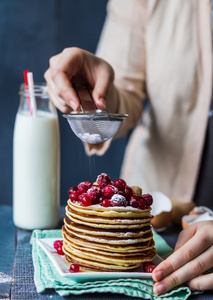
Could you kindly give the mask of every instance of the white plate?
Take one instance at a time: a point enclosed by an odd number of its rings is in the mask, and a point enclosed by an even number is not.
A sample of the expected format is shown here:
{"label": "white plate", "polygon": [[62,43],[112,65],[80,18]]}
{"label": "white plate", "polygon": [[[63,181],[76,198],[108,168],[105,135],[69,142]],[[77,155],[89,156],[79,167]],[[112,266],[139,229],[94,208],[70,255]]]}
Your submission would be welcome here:
{"label": "white plate", "polygon": [[[143,272],[142,266],[137,269],[133,271],[127,272],[86,272],[70,273],[69,271],[70,263],[65,259],[64,255],[58,255],[56,250],[54,249],[53,244],[55,240],[59,240],[61,239],[49,238],[45,238],[41,239],[36,239],[38,244],[46,254],[60,275],[65,277],[69,277],[73,280],[77,282],[82,282],[96,280],[110,279],[133,278],[147,279],[151,279],[151,273],[147,273]],[[163,259],[157,254],[153,262],[157,266]]]}

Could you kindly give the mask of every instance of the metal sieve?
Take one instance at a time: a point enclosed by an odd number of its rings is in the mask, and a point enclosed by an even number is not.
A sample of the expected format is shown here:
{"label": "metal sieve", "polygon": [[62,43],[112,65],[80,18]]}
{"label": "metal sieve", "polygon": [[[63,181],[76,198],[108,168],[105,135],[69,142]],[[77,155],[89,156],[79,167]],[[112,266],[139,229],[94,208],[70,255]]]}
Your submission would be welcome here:
{"label": "metal sieve", "polygon": [[[67,120],[71,128],[78,138],[85,142],[93,144],[97,144],[105,141],[109,139],[115,135],[118,131],[121,125],[123,120],[129,115],[125,114],[114,114],[110,113],[106,110],[102,110],[98,109],[91,94],[90,89],[87,85],[83,84],[75,84],[74,87],[78,96],[80,103],[81,108],[81,112],[74,111],[68,114],[63,115]],[[90,103],[88,106],[88,99],[83,101],[82,100],[78,88],[83,89],[87,91],[90,97]],[[85,111],[83,103],[89,108],[88,111]],[[91,102],[93,106],[93,111],[91,111]]]}

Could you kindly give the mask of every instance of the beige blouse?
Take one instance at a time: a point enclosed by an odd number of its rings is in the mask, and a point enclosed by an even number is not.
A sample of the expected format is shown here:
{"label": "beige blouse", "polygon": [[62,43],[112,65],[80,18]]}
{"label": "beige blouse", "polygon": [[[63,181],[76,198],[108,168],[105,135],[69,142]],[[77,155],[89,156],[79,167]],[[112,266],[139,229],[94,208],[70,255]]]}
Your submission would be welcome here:
{"label": "beige blouse", "polygon": [[[125,134],[129,129],[135,127],[127,147],[122,168],[121,176],[131,185],[138,185],[142,187],[144,192],[160,191],[183,202],[188,202],[192,200],[199,169],[212,91],[212,70],[211,15],[210,0],[111,0],[108,4],[108,13],[96,54],[103,58],[111,64],[115,72],[115,82],[108,98],[108,109],[113,112],[128,113],[129,117],[124,123],[118,135]],[[98,147],[89,149],[91,153],[103,154],[109,145],[110,141]],[[150,103],[148,112],[142,115],[143,107],[143,101],[148,96]]]}

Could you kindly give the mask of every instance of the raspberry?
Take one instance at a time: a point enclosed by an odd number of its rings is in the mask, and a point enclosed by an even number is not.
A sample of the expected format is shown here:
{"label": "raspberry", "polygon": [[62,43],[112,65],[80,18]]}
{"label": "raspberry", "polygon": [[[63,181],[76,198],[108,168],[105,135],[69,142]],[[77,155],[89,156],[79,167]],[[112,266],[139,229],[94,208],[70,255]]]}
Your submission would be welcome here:
{"label": "raspberry", "polygon": [[139,204],[137,200],[133,198],[131,200],[130,198],[129,204],[131,207],[138,208],[139,206]]}
{"label": "raspberry", "polygon": [[79,196],[79,192],[78,191],[74,191],[69,194],[69,199],[72,201],[77,201]]}
{"label": "raspberry", "polygon": [[119,191],[123,190],[125,188],[126,184],[126,182],[122,179],[119,178],[118,180],[117,178],[113,184],[118,190]]}
{"label": "raspberry", "polygon": [[73,187],[70,187],[68,191],[68,196],[71,192],[78,191],[78,188],[75,186],[71,186]]}
{"label": "raspberry", "polygon": [[62,246],[59,246],[57,249],[57,253],[60,255],[64,255],[64,253],[62,249]]}
{"label": "raspberry", "polygon": [[131,199],[130,198],[133,193],[133,191],[131,187],[127,186],[125,186],[125,188],[123,190],[124,195],[127,199]]}
{"label": "raspberry", "polygon": [[97,203],[101,195],[101,189],[97,186],[93,185],[95,186],[93,186],[89,189],[87,190],[87,194],[90,196],[92,203]]}
{"label": "raspberry", "polygon": [[55,240],[53,244],[53,246],[56,250],[60,247],[62,247],[63,243],[63,241],[61,240]]}
{"label": "raspberry", "polygon": [[118,193],[118,189],[115,187],[111,185],[107,185],[105,188],[104,186],[103,193],[106,197],[111,198],[113,195]]}
{"label": "raspberry", "polygon": [[111,178],[105,173],[100,174],[97,178],[96,181],[101,189],[103,189],[103,188],[111,183]]}
{"label": "raspberry", "polygon": [[128,202],[124,196],[118,194],[114,194],[111,199],[111,206],[127,206]]}
{"label": "raspberry", "polygon": [[146,205],[146,202],[141,198],[139,198],[138,202],[140,210],[141,209],[145,209]]}
{"label": "raspberry", "polygon": [[104,207],[108,207],[112,204],[111,203],[110,199],[107,198],[103,199],[101,206],[102,205]]}
{"label": "raspberry", "polygon": [[145,201],[147,206],[151,206],[153,202],[153,199],[151,195],[149,194],[146,194],[142,195],[142,197]]}
{"label": "raspberry", "polygon": [[73,263],[70,265],[69,272],[74,273],[80,272],[79,271],[79,265],[75,263]]}
{"label": "raspberry", "polygon": [[87,193],[83,193],[82,195],[81,193],[81,202],[83,205],[84,206],[90,206],[92,203],[92,201],[90,197]]}
{"label": "raspberry", "polygon": [[78,189],[79,193],[82,193],[80,194],[87,192],[87,191],[89,187],[83,182],[78,185]]}

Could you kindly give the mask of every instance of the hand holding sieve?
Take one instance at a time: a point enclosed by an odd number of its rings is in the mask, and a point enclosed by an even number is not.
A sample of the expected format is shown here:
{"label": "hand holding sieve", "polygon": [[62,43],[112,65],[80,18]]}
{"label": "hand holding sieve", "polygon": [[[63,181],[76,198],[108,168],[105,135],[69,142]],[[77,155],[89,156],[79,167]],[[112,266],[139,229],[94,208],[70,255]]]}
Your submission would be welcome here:
{"label": "hand holding sieve", "polygon": [[[67,120],[71,128],[78,138],[85,142],[93,144],[97,144],[105,141],[109,139],[115,135],[118,131],[121,125],[123,120],[129,116],[126,114],[114,114],[110,113],[106,110],[102,110],[98,109],[92,96],[89,86],[85,84],[77,83],[79,84],[72,84],[78,96],[80,104],[81,110],[80,112],[74,111],[68,114],[63,115]],[[90,99],[83,100],[80,95],[79,88],[85,92],[86,91]]]}

